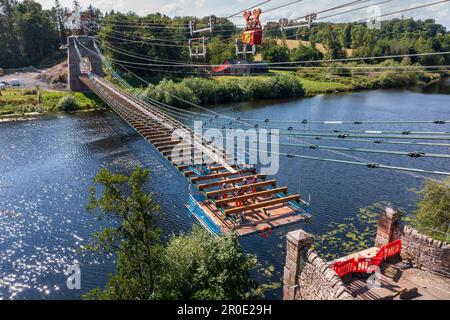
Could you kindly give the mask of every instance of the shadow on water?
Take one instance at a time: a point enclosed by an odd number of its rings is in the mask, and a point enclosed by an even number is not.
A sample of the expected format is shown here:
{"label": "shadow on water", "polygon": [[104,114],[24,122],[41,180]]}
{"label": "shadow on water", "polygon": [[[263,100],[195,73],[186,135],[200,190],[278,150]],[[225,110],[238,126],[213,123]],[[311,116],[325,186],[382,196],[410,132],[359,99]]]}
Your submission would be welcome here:
{"label": "shadow on water", "polygon": [[450,78],[446,78],[441,80],[424,87],[420,87],[412,88],[411,90],[415,92],[429,94],[450,94]]}

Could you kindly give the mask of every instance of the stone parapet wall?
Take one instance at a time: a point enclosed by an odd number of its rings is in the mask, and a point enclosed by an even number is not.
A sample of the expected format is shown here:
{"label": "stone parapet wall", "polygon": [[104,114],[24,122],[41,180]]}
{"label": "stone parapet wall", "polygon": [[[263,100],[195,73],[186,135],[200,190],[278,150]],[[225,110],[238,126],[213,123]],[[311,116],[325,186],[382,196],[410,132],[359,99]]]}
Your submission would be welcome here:
{"label": "stone parapet wall", "polygon": [[390,208],[386,208],[380,212],[376,238],[376,245],[381,246],[399,239],[402,239],[402,251],[401,255],[403,259],[412,259],[418,267],[450,278],[450,244],[433,239],[419,232],[411,227],[401,223],[401,212]]}
{"label": "stone parapet wall", "polygon": [[308,250],[304,257],[302,269],[298,277],[299,288],[297,292],[297,299],[302,300],[352,300],[353,298],[335,271],[330,268],[327,263],[314,252],[314,250]]}
{"label": "stone parapet wall", "polygon": [[[286,258],[283,283],[283,300],[353,300],[354,298],[335,271],[330,268],[328,263],[321,258],[317,254],[311,247],[313,241],[311,236],[302,229],[288,233],[287,237]],[[420,233],[412,227],[401,224],[401,212],[391,208],[387,208],[381,212],[375,241],[376,246],[380,247],[397,240],[402,239],[402,250],[401,255],[403,259],[412,259],[418,267],[446,277],[450,277],[450,244],[433,239]]]}
{"label": "stone parapet wall", "polygon": [[421,233],[409,226],[398,226],[394,235],[402,240],[402,258],[413,260],[418,267],[450,278],[450,245],[447,243],[433,239]]}
{"label": "stone parapet wall", "polygon": [[287,234],[286,261],[284,271],[283,300],[352,300],[354,299],[334,270],[329,267],[327,262],[320,258],[314,250],[309,247],[313,244],[311,236],[302,230],[298,230]]}

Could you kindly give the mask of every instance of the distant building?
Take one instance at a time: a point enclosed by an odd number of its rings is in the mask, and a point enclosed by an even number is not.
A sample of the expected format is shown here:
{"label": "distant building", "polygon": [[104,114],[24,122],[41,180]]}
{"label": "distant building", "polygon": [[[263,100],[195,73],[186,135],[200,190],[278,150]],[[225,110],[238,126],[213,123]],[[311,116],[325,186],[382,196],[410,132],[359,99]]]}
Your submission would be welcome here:
{"label": "distant building", "polygon": [[225,75],[235,76],[253,74],[261,74],[268,73],[268,64],[264,62],[249,62],[246,60],[225,60],[223,64],[219,66],[215,67],[211,69],[211,74],[216,75]]}

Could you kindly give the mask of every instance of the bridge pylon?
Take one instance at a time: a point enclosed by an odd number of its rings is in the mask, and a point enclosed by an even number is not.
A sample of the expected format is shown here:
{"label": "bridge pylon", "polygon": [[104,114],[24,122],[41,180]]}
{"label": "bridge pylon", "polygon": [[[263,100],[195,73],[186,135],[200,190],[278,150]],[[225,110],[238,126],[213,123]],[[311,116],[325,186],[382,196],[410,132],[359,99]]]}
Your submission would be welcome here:
{"label": "bridge pylon", "polygon": [[[67,38],[68,66],[68,86],[71,91],[80,92],[90,92],[91,90],[80,80],[80,76],[83,76],[83,70],[80,69],[80,59],[77,53],[77,46],[82,56],[88,58],[90,62],[92,72],[101,77],[105,76],[104,75],[101,58],[98,55],[94,46],[94,38],[87,36],[71,36]],[[75,37],[78,42],[78,46],[75,45]]]}

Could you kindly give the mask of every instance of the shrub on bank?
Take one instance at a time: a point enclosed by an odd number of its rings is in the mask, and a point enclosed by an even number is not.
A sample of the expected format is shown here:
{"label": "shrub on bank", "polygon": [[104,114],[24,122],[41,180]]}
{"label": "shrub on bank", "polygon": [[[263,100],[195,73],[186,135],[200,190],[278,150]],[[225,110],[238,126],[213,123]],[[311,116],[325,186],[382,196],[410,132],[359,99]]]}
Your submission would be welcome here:
{"label": "shrub on bank", "polygon": [[23,89],[22,92],[23,95],[37,95],[37,94],[39,90],[37,87],[33,87],[35,88],[31,88]]}
{"label": "shrub on bank", "polygon": [[416,229],[425,234],[437,240],[444,241],[449,241],[448,236],[448,232],[450,225],[450,179],[445,180],[447,181],[441,182],[431,180],[424,183],[424,186],[418,193],[420,197],[420,201],[418,203],[418,208],[413,217],[413,224]]}
{"label": "shrub on bank", "polygon": [[242,91],[242,96],[244,100],[257,100],[269,98],[271,94],[269,82],[256,78],[250,81],[246,78],[241,78],[243,79],[239,79],[239,86]]}
{"label": "shrub on bank", "polygon": [[286,74],[287,75],[282,75],[274,77],[269,78],[268,81],[269,86],[272,93],[272,98],[283,98],[296,97],[300,97],[304,95],[304,91],[301,83],[299,79],[294,75]]}
{"label": "shrub on bank", "polygon": [[200,102],[207,105],[216,103],[217,84],[213,81],[207,79],[190,77],[192,78],[187,78],[182,81],[186,86],[195,92],[195,94]]}
{"label": "shrub on bank", "polygon": [[58,104],[58,109],[62,111],[74,111],[80,108],[74,96],[70,95],[67,95],[60,99],[59,103]]}
{"label": "shrub on bank", "polygon": [[149,85],[142,93],[148,97],[176,107],[186,107],[188,104],[174,97],[175,96],[187,101],[197,104],[208,105],[220,103],[237,102],[252,100],[282,98],[299,97],[304,96],[304,92],[301,81],[294,75],[286,74],[266,77],[246,77],[238,78],[234,77],[219,79],[187,78],[180,82],[176,83],[170,80],[163,80],[157,86]]}
{"label": "shrub on bank", "polygon": [[[401,63],[391,60],[386,60],[377,65],[351,63],[339,64],[332,64],[326,69],[313,68],[309,69],[302,69],[297,71],[297,75],[304,79],[315,81],[329,82],[331,78],[333,82],[342,84],[348,87],[349,90],[367,90],[383,88],[405,87],[425,84],[440,78],[439,74],[425,71],[425,69],[417,68],[420,65],[415,65],[410,68],[403,68],[409,66],[407,59]],[[404,67],[400,69],[396,69],[396,67]]]}

